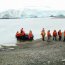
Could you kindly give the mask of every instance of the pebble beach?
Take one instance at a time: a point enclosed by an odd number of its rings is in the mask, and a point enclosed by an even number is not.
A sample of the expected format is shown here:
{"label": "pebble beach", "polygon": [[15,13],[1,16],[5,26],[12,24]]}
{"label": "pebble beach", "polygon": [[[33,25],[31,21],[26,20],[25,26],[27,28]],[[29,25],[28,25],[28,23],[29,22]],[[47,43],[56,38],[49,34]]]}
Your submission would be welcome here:
{"label": "pebble beach", "polygon": [[56,41],[51,41],[49,42],[40,40],[42,39],[37,39],[39,40],[36,40],[28,42],[29,41],[25,42],[18,42],[16,46],[9,46],[11,47],[2,46],[0,49],[0,65],[65,65],[65,42],[61,41],[60,42],[58,41],[54,42]]}

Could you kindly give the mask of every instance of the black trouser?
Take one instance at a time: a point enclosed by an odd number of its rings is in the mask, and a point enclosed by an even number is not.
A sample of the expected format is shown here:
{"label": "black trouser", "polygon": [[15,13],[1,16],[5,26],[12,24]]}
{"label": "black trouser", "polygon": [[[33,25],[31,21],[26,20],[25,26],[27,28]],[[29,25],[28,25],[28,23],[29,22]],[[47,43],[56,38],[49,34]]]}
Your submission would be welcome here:
{"label": "black trouser", "polygon": [[59,41],[61,41],[61,38],[63,37],[59,36]]}
{"label": "black trouser", "polygon": [[45,40],[45,36],[43,36],[42,38],[43,42]]}
{"label": "black trouser", "polygon": [[50,40],[50,36],[49,35],[48,40]]}
{"label": "black trouser", "polygon": [[55,40],[57,40],[56,36],[53,36],[53,40],[57,41]]}
{"label": "black trouser", "polygon": [[64,37],[64,42],[65,40],[65,35]]}
{"label": "black trouser", "polygon": [[20,40],[20,36],[16,36],[17,40]]}
{"label": "black trouser", "polygon": [[47,41],[50,42],[51,41],[50,37],[51,38],[49,35]]}

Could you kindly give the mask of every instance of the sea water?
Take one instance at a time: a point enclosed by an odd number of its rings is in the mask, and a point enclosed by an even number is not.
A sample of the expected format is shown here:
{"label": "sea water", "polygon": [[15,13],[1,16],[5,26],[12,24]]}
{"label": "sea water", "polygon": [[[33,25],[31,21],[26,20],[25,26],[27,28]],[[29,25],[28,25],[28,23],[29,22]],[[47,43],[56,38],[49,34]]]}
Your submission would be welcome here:
{"label": "sea water", "polygon": [[17,41],[15,37],[16,32],[17,32],[18,30],[19,32],[22,27],[26,33],[29,33],[29,30],[32,30],[34,37],[35,40],[41,38],[41,35],[40,35],[42,28],[45,28],[46,34],[48,29],[49,30],[50,30],[52,34],[52,32],[55,28],[57,31],[60,29],[62,30],[62,33],[65,29],[65,19],[63,18],[64,19],[60,18],[25,18],[23,19],[0,19],[0,44],[3,45],[15,45]]}

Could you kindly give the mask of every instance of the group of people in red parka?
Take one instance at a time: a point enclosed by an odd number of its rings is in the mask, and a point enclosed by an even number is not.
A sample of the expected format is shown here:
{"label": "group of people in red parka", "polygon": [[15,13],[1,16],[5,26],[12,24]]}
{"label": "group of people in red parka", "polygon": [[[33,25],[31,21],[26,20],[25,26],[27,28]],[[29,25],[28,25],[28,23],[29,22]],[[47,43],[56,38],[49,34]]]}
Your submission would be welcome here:
{"label": "group of people in red parka", "polygon": [[[54,29],[52,36],[54,41],[57,41],[57,38],[60,42],[62,39],[62,33],[60,29],[58,32],[55,30]],[[45,35],[46,35],[45,31],[44,27],[41,32],[43,42],[45,39]],[[47,32],[47,39],[49,42],[51,38],[51,34],[49,29]],[[65,41],[65,29],[63,33],[63,38],[64,40],[62,41]]]}
{"label": "group of people in red parka", "polygon": [[[23,27],[20,31],[19,33],[17,30],[16,36],[17,40],[33,40],[33,36],[34,37],[32,32],[31,29],[27,35],[24,30],[23,31]],[[54,41],[60,40],[59,41],[63,40],[62,39],[62,34],[61,30],[58,31],[54,30],[51,36],[50,30],[49,29],[47,32],[47,41],[50,41],[52,36]],[[44,42],[45,38],[46,33],[44,27],[41,32],[42,39]],[[62,41],[65,41],[65,29],[63,33],[63,38],[64,40]]]}
{"label": "group of people in red parka", "polygon": [[33,34],[31,30],[30,30],[28,34],[26,34],[24,30],[23,31],[23,27],[20,31],[19,33],[17,30],[16,36],[17,40],[33,40]]}

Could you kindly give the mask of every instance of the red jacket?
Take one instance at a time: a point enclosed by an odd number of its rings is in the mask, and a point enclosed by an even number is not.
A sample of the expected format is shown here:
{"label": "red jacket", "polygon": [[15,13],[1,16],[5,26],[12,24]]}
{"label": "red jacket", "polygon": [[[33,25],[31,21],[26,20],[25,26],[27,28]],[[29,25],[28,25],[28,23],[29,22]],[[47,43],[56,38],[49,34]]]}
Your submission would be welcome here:
{"label": "red jacket", "polygon": [[33,35],[31,31],[28,35],[29,39],[32,37],[33,37]]}
{"label": "red jacket", "polygon": [[42,38],[44,35],[45,37],[45,31],[41,31]]}
{"label": "red jacket", "polygon": [[57,36],[57,32],[54,31],[53,34],[53,36]]}
{"label": "red jacket", "polygon": [[23,32],[22,30],[21,36],[24,36],[25,34],[24,30]]}
{"label": "red jacket", "polygon": [[65,30],[64,32],[64,38],[65,36]]}
{"label": "red jacket", "polygon": [[16,35],[17,37],[20,36],[20,33],[17,32]]}
{"label": "red jacket", "polygon": [[47,32],[47,37],[50,37],[51,35],[51,33],[49,32]]}
{"label": "red jacket", "polygon": [[59,31],[58,34],[60,36],[62,36],[62,32]]}

